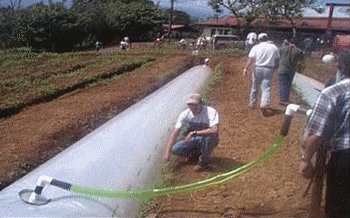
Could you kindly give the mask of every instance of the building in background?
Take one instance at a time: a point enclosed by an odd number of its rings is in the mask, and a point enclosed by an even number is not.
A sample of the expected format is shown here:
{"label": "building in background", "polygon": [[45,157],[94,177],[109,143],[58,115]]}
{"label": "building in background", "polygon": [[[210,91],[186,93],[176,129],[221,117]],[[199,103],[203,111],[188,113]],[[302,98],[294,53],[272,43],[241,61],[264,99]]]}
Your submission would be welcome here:
{"label": "building in background", "polygon": [[[242,30],[258,32],[266,32],[275,38],[283,38],[290,37],[293,33],[293,26],[289,20],[281,18],[272,22],[262,18],[257,19],[251,23],[247,29],[244,19],[238,19],[233,16],[226,16],[215,19],[216,18],[200,22],[197,24],[205,36],[240,34],[244,34]],[[333,18],[328,32],[328,17],[298,17],[293,19],[295,23],[295,27],[298,37],[303,38],[307,37],[320,38],[326,37],[330,30],[332,36],[339,34],[350,34],[350,18]]]}

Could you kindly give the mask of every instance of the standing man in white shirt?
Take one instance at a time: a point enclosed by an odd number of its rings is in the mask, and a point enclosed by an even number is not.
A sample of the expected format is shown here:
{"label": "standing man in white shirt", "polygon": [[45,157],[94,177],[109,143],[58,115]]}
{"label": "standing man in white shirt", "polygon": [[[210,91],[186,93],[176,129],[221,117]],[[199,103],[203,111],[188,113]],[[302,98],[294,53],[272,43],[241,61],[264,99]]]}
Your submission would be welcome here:
{"label": "standing man in white shirt", "polygon": [[[179,116],[176,124],[168,140],[164,156],[164,160],[169,161],[171,153],[181,156],[188,159],[198,158],[198,162],[194,169],[198,171],[207,169],[209,165],[211,152],[218,143],[218,139],[219,131],[218,133],[219,116],[217,111],[211,107],[203,105],[200,94],[195,93],[190,96],[186,102],[188,106],[188,109],[184,110]],[[175,143],[182,129],[185,133],[185,138]]]}
{"label": "standing man in white shirt", "polygon": [[247,76],[248,72],[251,72],[251,87],[249,101],[249,108],[256,108],[257,97],[259,86],[261,87],[261,93],[260,108],[262,111],[263,115],[267,115],[271,102],[271,92],[272,78],[273,72],[277,69],[279,61],[279,52],[277,47],[270,41],[268,41],[268,35],[265,33],[260,33],[258,36],[259,44],[255,45],[250,51],[248,56],[248,60],[245,67],[243,71],[243,75]]}
{"label": "standing man in white shirt", "polygon": [[248,53],[255,44],[256,44],[257,40],[257,34],[255,32],[251,32],[249,33],[248,34],[246,38],[245,45],[246,52],[247,51],[248,51]]}

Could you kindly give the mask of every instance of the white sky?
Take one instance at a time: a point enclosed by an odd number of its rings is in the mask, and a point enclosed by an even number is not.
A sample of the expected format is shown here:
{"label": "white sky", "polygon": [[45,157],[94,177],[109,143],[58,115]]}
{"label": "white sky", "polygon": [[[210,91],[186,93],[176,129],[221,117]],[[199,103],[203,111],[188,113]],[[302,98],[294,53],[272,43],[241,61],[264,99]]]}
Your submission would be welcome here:
{"label": "white sky", "polygon": [[[204,17],[213,16],[214,14],[213,10],[208,6],[208,0],[175,0],[175,7],[176,9],[185,11],[192,16],[197,17]],[[346,13],[346,8],[342,7],[335,7],[334,13],[334,17],[350,17],[349,13]],[[324,13],[320,14],[310,9],[305,9],[304,16],[328,16],[328,7]],[[324,5],[324,4],[328,2],[339,3],[350,3],[350,0],[320,0],[320,4]],[[170,4],[170,0],[152,0],[156,3],[159,2],[162,7],[167,8]],[[22,0],[22,4],[26,6],[36,2],[40,2],[42,1],[46,2],[49,0]],[[6,5],[10,0],[0,0],[1,5]],[[227,11],[222,15],[227,15],[230,13]],[[66,1],[70,3],[70,0]],[[53,0],[56,1],[61,1],[59,0]]]}
{"label": "white sky", "polygon": [[[211,16],[214,14],[210,7],[207,5],[208,0],[175,0],[175,8],[186,11],[188,13],[195,16],[202,16],[204,15]],[[334,13],[333,16],[336,17],[350,17],[349,13],[346,13],[346,7],[335,7]],[[327,17],[328,15],[329,9],[327,8],[324,13],[320,14],[319,14],[311,9],[305,9],[304,16],[321,16]],[[348,0],[320,0],[320,4],[323,5],[328,2],[339,3],[350,3],[350,1]],[[159,2],[162,7],[169,7],[170,5],[170,0],[152,0],[155,2]],[[225,12],[224,15],[229,13],[230,12]]]}

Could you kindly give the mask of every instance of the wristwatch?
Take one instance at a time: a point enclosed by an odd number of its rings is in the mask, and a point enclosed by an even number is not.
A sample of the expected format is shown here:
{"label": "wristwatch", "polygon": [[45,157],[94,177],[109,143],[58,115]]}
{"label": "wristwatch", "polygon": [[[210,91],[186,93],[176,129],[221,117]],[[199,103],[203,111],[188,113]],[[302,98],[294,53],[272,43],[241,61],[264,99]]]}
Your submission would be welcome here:
{"label": "wristwatch", "polygon": [[197,136],[197,131],[193,131],[193,136]]}

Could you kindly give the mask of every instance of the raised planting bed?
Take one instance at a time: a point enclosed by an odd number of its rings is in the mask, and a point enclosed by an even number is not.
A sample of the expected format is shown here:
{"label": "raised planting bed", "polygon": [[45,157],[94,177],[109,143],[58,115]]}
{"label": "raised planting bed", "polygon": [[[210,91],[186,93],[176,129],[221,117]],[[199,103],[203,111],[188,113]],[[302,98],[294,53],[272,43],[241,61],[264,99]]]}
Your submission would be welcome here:
{"label": "raised planting bed", "polygon": [[52,68],[45,72],[33,74],[30,73],[26,74],[18,74],[16,78],[3,79],[0,83],[0,117],[12,115],[16,113],[27,106],[54,99],[55,98],[78,89],[86,87],[88,85],[135,69],[150,61],[154,61],[155,59],[148,56],[134,58],[130,56],[128,57],[120,57],[113,55],[100,55],[95,62],[90,61],[76,64],[72,66],[68,64],[66,66],[66,71],[61,69],[54,71],[50,71]]}

